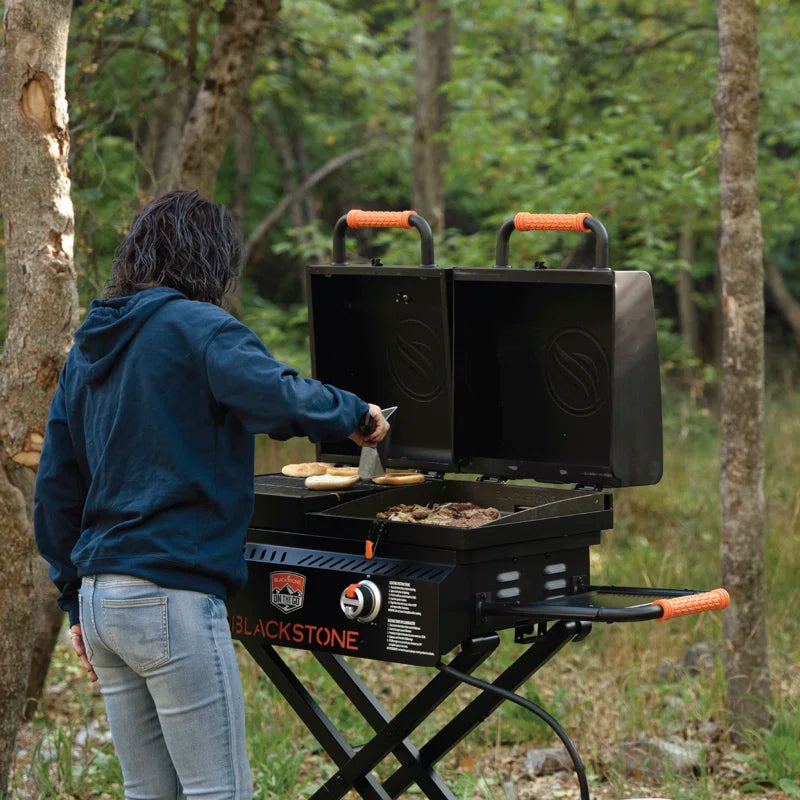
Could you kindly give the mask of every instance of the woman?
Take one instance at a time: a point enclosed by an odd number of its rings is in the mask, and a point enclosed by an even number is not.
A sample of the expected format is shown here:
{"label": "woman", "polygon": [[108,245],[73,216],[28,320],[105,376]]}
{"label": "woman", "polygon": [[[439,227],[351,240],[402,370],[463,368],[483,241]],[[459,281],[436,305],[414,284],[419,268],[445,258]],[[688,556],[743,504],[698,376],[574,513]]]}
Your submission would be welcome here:
{"label": "woman", "polygon": [[[63,367],[50,411],[36,484],[34,533],[60,592],[59,606],[68,612],[72,642],[92,680],[99,680],[113,738],[123,771],[126,798],[161,800],[197,795],[207,800],[247,800],[253,792],[246,750],[242,690],[226,616],[225,598],[244,584],[247,575],[242,547],[253,504],[254,433],[262,432],[283,440],[294,435],[329,441],[349,436],[360,445],[375,446],[389,429],[378,408],[343,390],[304,378],[272,357],[258,338],[219,306],[238,273],[242,238],[229,211],[189,191],[176,191],[154,200],[136,217],[117,254],[104,300],[94,301]],[[358,433],[358,421],[367,413],[377,422],[368,438]]]}

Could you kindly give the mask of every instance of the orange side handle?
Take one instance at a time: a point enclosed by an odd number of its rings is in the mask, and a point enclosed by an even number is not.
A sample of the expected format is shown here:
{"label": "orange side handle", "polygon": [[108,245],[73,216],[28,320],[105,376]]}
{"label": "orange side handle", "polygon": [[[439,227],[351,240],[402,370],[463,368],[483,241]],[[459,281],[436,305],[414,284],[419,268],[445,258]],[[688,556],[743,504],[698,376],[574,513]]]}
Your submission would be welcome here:
{"label": "orange side handle", "polygon": [[674,617],[699,613],[727,608],[730,602],[730,597],[727,591],[721,587],[708,592],[678,598],[660,599],[653,602],[654,605],[659,605],[663,610],[663,615],[657,621],[665,621]]}
{"label": "orange side handle", "polygon": [[412,228],[409,219],[418,212],[411,210],[395,212],[389,211],[373,211],[351,210],[346,214],[347,228]]}
{"label": "orange side handle", "polygon": [[589,229],[584,226],[584,219],[593,216],[589,213],[565,214],[540,214],[522,212],[515,214],[514,221],[515,229],[519,231],[530,231],[534,230],[545,231],[574,231],[588,233]]}
{"label": "orange side handle", "polygon": [[365,542],[365,558],[368,560],[372,559],[374,554],[374,546],[372,541],[368,539]]}

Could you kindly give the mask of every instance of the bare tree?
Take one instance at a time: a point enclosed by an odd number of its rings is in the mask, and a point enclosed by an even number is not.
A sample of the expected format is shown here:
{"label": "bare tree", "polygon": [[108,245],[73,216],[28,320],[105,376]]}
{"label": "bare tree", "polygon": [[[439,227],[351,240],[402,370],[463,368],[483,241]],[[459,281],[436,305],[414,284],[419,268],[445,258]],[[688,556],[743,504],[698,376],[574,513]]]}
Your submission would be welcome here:
{"label": "bare tree", "polygon": [[764,608],[765,497],[764,492],[764,360],[763,243],[757,181],[757,139],[759,123],[759,65],[756,0],[718,0],[718,22],[720,49],[718,83],[713,103],[720,137],[721,235],[719,249],[723,312],[721,457],[722,541],[722,581],[731,594],[731,605],[724,617],[728,700],[735,736],[740,736],[744,730],[766,726],[769,721],[770,682]]}
{"label": "bare tree", "polygon": [[451,12],[447,0],[417,0],[417,22],[415,34],[416,66],[416,97],[412,155],[413,159],[412,206],[427,219],[434,231],[443,231],[445,220],[445,185],[444,172],[449,156],[447,141],[445,137],[449,119],[449,102],[443,87],[451,78],[452,43],[451,38]]}
{"label": "bare tree", "polygon": [[3,445],[0,449],[0,619],[0,675],[0,794],[6,788],[16,733],[28,683],[34,625],[36,552],[32,532],[32,505],[34,481],[50,401],[78,319],[75,271],[73,267],[73,218],[67,160],[69,144],[64,78],[71,0],[6,0],[0,63],[0,188],[4,221],[8,292],[8,333],[0,366],[0,423]]}
{"label": "bare tree", "polygon": [[694,298],[694,285],[691,268],[694,261],[695,241],[693,233],[687,225],[680,233],[679,240],[679,258],[684,265],[678,269],[676,288],[681,337],[686,353],[694,357],[700,357],[700,327],[697,307]]}
{"label": "bare tree", "polygon": [[252,67],[259,48],[280,9],[281,0],[227,0],[219,16],[219,27],[208,63],[177,149],[168,188],[194,188],[207,197],[212,198],[218,170],[226,148],[231,122],[235,118],[241,89],[249,83]]}
{"label": "bare tree", "polygon": [[772,260],[766,259],[765,264],[767,284],[778,307],[792,331],[796,343],[800,348],[800,302],[792,296],[779,268]]}

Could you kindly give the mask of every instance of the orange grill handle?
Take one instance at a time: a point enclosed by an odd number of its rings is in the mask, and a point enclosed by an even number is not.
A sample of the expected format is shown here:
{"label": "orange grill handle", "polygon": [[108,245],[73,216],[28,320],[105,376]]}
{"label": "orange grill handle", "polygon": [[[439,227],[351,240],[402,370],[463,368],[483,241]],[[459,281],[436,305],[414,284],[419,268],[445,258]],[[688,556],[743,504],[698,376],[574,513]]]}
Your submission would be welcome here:
{"label": "orange grill handle", "polygon": [[708,592],[677,598],[655,600],[652,605],[659,605],[663,610],[663,614],[657,621],[665,621],[674,617],[699,613],[727,608],[730,602],[730,597],[727,591],[721,587]]}
{"label": "orange grill handle", "polygon": [[497,236],[495,267],[509,268],[509,241],[513,231],[573,231],[585,233],[593,232],[595,236],[595,262],[594,269],[605,270],[609,268],[609,251],[608,234],[602,223],[587,212],[572,214],[538,214],[521,212],[506,220],[501,227]]}
{"label": "orange grill handle", "polygon": [[365,542],[365,557],[368,561],[373,558],[374,550],[373,542],[368,539]]}
{"label": "orange grill handle", "polygon": [[593,216],[589,213],[563,214],[541,214],[521,212],[514,215],[514,226],[517,231],[573,231],[589,233],[590,229],[584,225],[584,219]]}
{"label": "orange grill handle", "polygon": [[334,227],[332,257],[332,265],[346,265],[345,248],[345,235],[348,229],[367,228],[401,228],[405,229],[416,228],[420,235],[421,251],[420,265],[424,267],[435,267],[433,237],[431,229],[427,221],[413,210],[399,211],[367,211],[355,209],[350,211],[339,219]]}
{"label": "orange grill handle", "polygon": [[410,217],[418,212],[412,210],[404,211],[373,211],[351,210],[345,215],[348,228],[365,228],[369,227],[382,228],[412,228]]}

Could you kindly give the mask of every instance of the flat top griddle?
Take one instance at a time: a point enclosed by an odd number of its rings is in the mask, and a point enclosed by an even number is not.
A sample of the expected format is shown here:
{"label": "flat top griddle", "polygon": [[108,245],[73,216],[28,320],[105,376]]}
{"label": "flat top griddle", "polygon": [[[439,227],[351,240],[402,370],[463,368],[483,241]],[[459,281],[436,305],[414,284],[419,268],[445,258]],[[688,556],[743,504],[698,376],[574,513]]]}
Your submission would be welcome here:
{"label": "flat top griddle", "polygon": [[328,491],[313,490],[305,487],[305,478],[286,476],[280,473],[257,475],[254,479],[255,491],[257,495],[281,496],[302,499],[312,499],[324,497],[332,497],[335,503],[341,502],[345,499],[349,500],[367,494],[377,493],[391,487],[382,486],[368,482],[360,481],[353,486],[348,488]]}
{"label": "flat top griddle", "polygon": [[306,516],[311,512],[320,512],[342,502],[360,498],[381,492],[387,488],[370,482],[359,481],[353,487],[331,491],[312,490],[305,487],[305,479],[276,474],[255,475],[254,482],[255,493],[254,509],[250,524],[251,528],[256,528],[298,532],[306,532]]}

